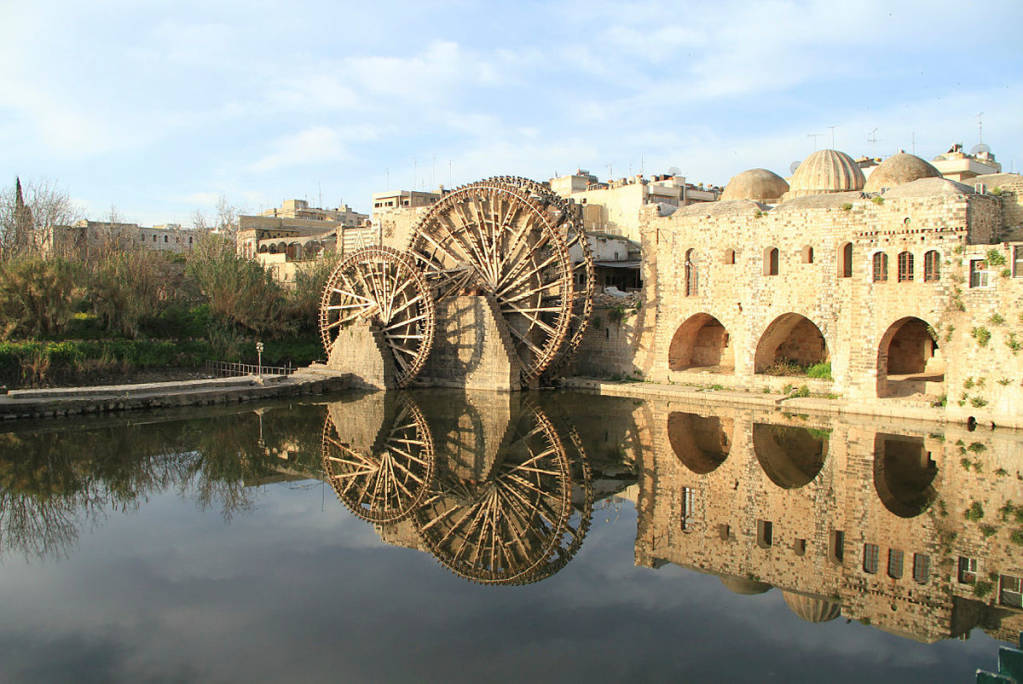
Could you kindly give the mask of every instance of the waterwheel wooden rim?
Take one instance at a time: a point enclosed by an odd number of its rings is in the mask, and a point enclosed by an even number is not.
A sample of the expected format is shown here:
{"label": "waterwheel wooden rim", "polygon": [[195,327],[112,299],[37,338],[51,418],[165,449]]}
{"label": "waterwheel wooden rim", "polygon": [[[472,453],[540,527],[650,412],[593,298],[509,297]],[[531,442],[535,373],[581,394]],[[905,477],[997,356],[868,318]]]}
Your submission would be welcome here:
{"label": "waterwheel wooden rim", "polygon": [[483,183],[501,183],[524,189],[547,206],[554,225],[562,237],[571,257],[573,248],[578,248],[581,254],[580,260],[572,263],[573,291],[570,323],[566,339],[544,372],[546,378],[551,379],[565,368],[578,349],[587,330],[592,316],[595,288],[595,269],[591,246],[577,212],[569,202],[552,191],[549,186],[527,178],[515,176],[497,176],[486,179]]}
{"label": "waterwheel wooden rim", "polygon": [[420,409],[411,400],[403,399],[396,416],[379,443],[369,450],[355,448],[344,440],[343,435],[328,413],[324,426],[322,441],[322,466],[325,477],[344,506],[356,517],[372,523],[394,523],[407,518],[420,503],[432,485],[435,460],[434,445],[430,430]]}
{"label": "waterwheel wooden rim", "polygon": [[541,199],[533,197],[527,189],[504,182],[481,181],[457,189],[434,204],[412,231],[408,250],[435,289],[438,299],[464,293],[486,294],[493,297],[506,323],[522,367],[522,380],[527,382],[538,377],[556,357],[569,332],[572,322],[574,288],[571,262],[567,246]]}
{"label": "waterwheel wooden rim", "polygon": [[326,353],[329,357],[340,330],[349,325],[360,323],[371,324],[383,335],[394,361],[395,383],[399,388],[408,386],[422,369],[433,345],[436,323],[435,303],[430,287],[414,260],[404,253],[389,247],[375,246],[358,250],[341,260],[329,278],[322,296],[319,314],[320,333]]}
{"label": "waterwheel wooden rim", "polygon": [[557,549],[563,540],[566,522],[571,515],[571,463],[556,430],[540,410],[532,408],[525,412],[502,446],[494,465],[482,481],[461,478],[439,467],[434,487],[410,518],[424,543],[441,564],[465,579],[484,584],[509,584],[533,581],[539,567],[558,555]]}

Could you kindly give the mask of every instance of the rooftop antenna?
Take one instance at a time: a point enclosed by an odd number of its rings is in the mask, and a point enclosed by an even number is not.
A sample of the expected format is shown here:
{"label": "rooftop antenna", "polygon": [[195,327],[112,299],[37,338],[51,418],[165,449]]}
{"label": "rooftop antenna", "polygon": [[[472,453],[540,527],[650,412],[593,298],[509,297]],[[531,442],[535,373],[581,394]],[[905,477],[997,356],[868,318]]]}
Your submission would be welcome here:
{"label": "rooftop antenna", "polygon": [[643,175],[645,170],[645,155],[641,155],[641,163],[640,174]]}
{"label": "rooftop antenna", "polygon": [[608,169],[608,180],[611,181],[613,177],[612,170],[612,166],[610,163],[607,165]]}
{"label": "rooftop antenna", "polygon": [[322,208],[323,207],[322,196],[322,186],[320,181],[318,179],[318,208]]}
{"label": "rooftop antenna", "polygon": [[822,136],[824,134],[815,134],[811,133],[813,134],[808,134],[807,137],[812,138],[814,143],[814,150],[816,153],[817,149],[817,138]]}
{"label": "rooftop antenna", "polygon": [[867,142],[871,144],[872,148],[872,153],[876,153],[876,146],[879,141],[877,134],[879,129],[875,127],[868,135]]}
{"label": "rooftop antenna", "polygon": [[433,154],[432,161],[432,185],[435,189],[437,185],[436,180],[436,154]]}
{"label": "rooftop antenna", "polygon": [[835,132],[836,126],[830,126],[828,127],[831,131],[832,143],[831,148],[834,149],[836,148],[835,139]]}
{"label": "rooftop antenna", "polygon": [[414,172],[412,190],[416,190],[418,181],[418,162],[417,157],[414,157]]}
{"label": "rooftop antenna", "polygon": [[982,135],[983,129],[983,123],[982,119],[983,115],[983,111],[977,114],[978,122],[978,143],[983,145],[983,139]]}
{"label": "rooftop antenna", "polygon": [[915,143],[915,131],[912,131],[911,144],[912,153],[915,155],[916,154]]}

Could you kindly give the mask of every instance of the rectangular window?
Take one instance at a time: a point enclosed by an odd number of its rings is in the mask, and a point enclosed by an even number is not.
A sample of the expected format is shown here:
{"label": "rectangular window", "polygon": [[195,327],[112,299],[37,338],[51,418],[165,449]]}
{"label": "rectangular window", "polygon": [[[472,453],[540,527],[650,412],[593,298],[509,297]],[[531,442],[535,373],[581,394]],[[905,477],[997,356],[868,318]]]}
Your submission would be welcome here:
{"label": "rectangular window", "polygon": [[958,562],[958,579],[959,583],[968,584],[972,584],[976,582],[978,563],[976,558],[959,557]]}
{"label": "rectangular window", "polygon": [[902,577],[903,573],[903,565],[904,555],[902,551],[890,548],[888,558],[888,568],[887,570],[888,576],[894,579],[898,579]]}
{"label": "rectangular window", "polygon": [[932,250],[925,253],[925,271],[924,280],[927,282],[934,282],[940,280],[940,255],[936,250]]}
{"label": "rectangular window", "polygon": [[831,561],[837,564],[842,564],[844,560],[844,532],[837,530],[831,531],[829,549],[829,557]]}
{"label": "rectangular window", "polygon": [[681,494],[681,529],[684,531],[689,531],[692,523],[693,509],[693,490],[689,487],[682,487]]}
{"label": "rectangular window", "polygon": [[773,545],[773,525],[771,521],[757,520],[757,544],[762,548],[767,548]]}
{"label": "rectangular window", "polygon": [[985,288],[989,286],[989,273],[986,260],[970,260],[970,288]]}
{"label": "rectangular window", "polygon": [[914,278],[914,258],[912,253],[908,252],[901,252],[898,256],[898,281],[903,282],[912,281]]}
{"label": "rectangular window", "polygon": [[1000,575],[1000,586],[999,601],[1001,605],[1019,608],[1023,608],[1023,578],[1004,575]]}
{"label": "rectangular window", "polygon": [[1023,246],[1016,245],[1013,249],[1013,277],[1023,278]]}
{"label": "rectangular window", "polygon": [[864,544],[863,571],[869,574],[877,574],[879,563],[879,548],[876,544]]}
{"label": "rectangular window", "polygon": [[913,560],[913,578],[917,583],[924,584],[929,580],[930,560],[927,554],[915,553]]}

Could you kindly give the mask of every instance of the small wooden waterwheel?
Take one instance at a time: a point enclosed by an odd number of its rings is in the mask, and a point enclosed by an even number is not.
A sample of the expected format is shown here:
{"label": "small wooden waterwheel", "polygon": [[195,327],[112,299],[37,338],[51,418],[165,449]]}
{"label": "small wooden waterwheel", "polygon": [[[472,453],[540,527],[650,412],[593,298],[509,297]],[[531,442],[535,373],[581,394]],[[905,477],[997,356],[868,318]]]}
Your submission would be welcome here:
{"label": "small wooden waterwheel", "polygon": [[328,280],[322,297],[319,315],[321,337],[328,357],[341,328],[359,322],[368,323],[382,334],[393,356],[396,386],[407,387],[422,369],[433,345],[436,316],[434,300],[427,281],[413,259],[397,250],[381,245],[361,249],[342,259]]}

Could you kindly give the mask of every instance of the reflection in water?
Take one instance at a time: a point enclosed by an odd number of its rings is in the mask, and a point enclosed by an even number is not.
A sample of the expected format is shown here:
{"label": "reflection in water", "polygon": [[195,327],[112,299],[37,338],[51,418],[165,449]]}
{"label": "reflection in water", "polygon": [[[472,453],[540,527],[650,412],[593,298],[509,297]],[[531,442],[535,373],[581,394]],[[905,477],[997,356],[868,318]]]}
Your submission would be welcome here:
{"label": "reflection in water", "polygon": [[985,434],[943,425],[941,434],[926,434],[909,427],[887,426],[736,408],[689,414],[677,404],[556,393],[514,394],[419,391],[346,396],[326,405],[223,411],[196,419],[134,424],[127,421],[88,422],[69,428],[0,432],[0,556],[61,557],[75,549],[81,531],[103,523],[112,513],[136,510],[158,492],[175,491],[229,519],[250,509],[263,483],[324,478],[347,509],[372,525],[382,540],[433,554],[448,570],[477,583],[515,585],[537,582],[561,570],[576,555],[588,533],[594,501],[616,495],[636,503],[635,564],[657,569],[668,563],[715,576],[733,593],[753,596],[778,588],[791,612],[806,622],[823,623],[843,617],[926,643],[965,634],[978,625],[997,638],[1009,639],[1023,626],[1023,497],[1019,495],[1021,436],[999,431]]}
{"label": "reflection in water", "polygon": [[810,483],[822,469],[828,452],[828,440],[827,433],[819,430],[815,431],[800,427],[757,423],[753,427],[754,452],[766,475],[777,485],[785,489],[797,489]]}
{"label": "reflection in water", "polygon": [[[377,406],[383,401],[397,407],[370,412],[383,419],[376,436],[359,417],[367,414],[359,402],[330,406],[324,430],[323,470],[343,503],[362,519],[394,526],[408,519],[419,542],[447,568],[466,579],[487,584],[522,584],[540,581],[561,569],[580,547],[588,527],[592,509],[591,473],[580,437],[570,425],[559,432],[546,413],[532,402],[515,407],[513,395],[480,395],[488,411],[468,400],[439,403],[429,422],[410,393],[370,396],[365,400]],[[338,426],[358,426],[349,433]],[[440,433],[434,451],[434,429]]]}
{"label": "reflection in water", "polygon": [[933,482],[937,474],[937,467],[929,452],[925,449],[923,437],[877,434],[875,439],[874,484],[878,495],[888,510],[902,518],[912,518],[926,511],[937,495]]}
{"label": "reflection in water", "polygon": [[706,417],[680,412],[672,412],[668,418],[668,436],[672,447],[678,459],[696,474],[709,474],[718,467],[727,459],[731,446],[732,421],[714,416]]}

